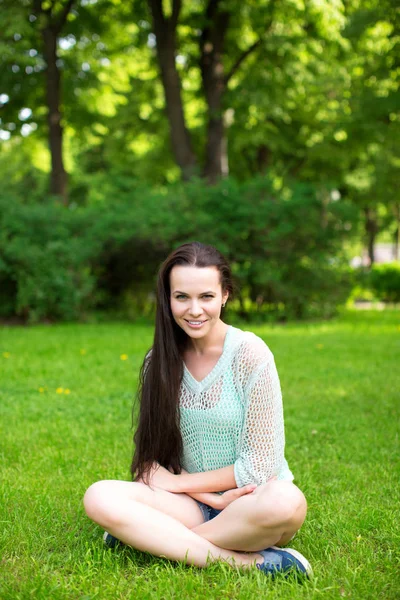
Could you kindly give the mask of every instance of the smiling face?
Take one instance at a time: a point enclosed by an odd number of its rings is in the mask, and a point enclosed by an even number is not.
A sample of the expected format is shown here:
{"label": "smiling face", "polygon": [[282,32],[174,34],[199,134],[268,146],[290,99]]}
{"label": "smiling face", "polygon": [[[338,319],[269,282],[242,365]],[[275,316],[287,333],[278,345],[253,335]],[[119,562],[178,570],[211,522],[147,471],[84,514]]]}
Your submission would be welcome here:
{"label": "smiling face", "polygon": [[172,314],[175,321],[191,338],[199,339],[207,336],[213,328],[220,320],[221,307],[228,297],[228,293],[222,290],[219,270],[215,267],[205,267],[183,266],[177,265],[172,268],[170,275],[170,288],[171,292],[170,301]]}

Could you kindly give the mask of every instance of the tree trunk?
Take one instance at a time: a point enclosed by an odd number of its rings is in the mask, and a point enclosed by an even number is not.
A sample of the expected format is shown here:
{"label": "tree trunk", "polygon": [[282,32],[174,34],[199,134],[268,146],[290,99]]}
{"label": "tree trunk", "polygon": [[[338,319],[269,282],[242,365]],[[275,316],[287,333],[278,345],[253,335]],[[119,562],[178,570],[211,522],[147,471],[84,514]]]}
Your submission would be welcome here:
{"label": "tree trunk", "polygon": [[209,0],[206,12],[206,24],[202,33],[200,44],[201,54],[200,59],[200,66],[204,92],[208,108],[208,121],[204,175],[210,183],[214,183],[222,177],[228,175],[229,170],[222,101],[227,82],[224,73],[223,56],[225,37],[229,23],[230,15],[227,11],[219,10],[219,0]]}
{"label": "tree trunk", "polygon": [[167,116],[169,121],[172,149],[177,163],[181,170],[183,179],[188,180],[196,173],[196,159],[191,147],[190,137],[186,126],[181,91],[181,84],[175,61],[176,41],[176,30],[180,9],[180,0],[173,0],[172,14],[168,19],[164,14],[161,0],[148,0],[153,20],[153,27],[156,38],[157,57],[160,69],[165,98]]}
{"label": "tree trunk", "polygon": [[379,230],[377,220],[376,210],[370,207],[364,209],[365,219],[365,228],[367,240],[367,246],[368,254],[370,262],[370,266],[374,265],[375,260],[375,256],[374,249],[376,236]]}
{"label": "tree trunk", "polygon": [[60,72],[57,65],[57,34],[51,25],[47,25],[42,31],[42,35],[44,50],[44,56],[47,67],[46,74],[46,94],[48,110],[48,138],[51,157],[50,193],[60,196],[64,204],[67,204],[68,199],[67,194],[67,174],[64,167],[63,158],[63,130],[61,124],[61,116],[60,105],[61,101],[60,90]]}
{"label": "tree trunk", "polygon": [[74,3],[74,0],[68,0],[57,5],[54,1],[45,3],[40,0],[33,0],[32,8],[38,18],[38,22],[43,24],[40,29],[43,47],[43,54],[46,65],[46,96],[48,113],[47,117],[48,125],[48,140],[51,158],[50,192],[60,197],[65,205],[68,201],[67,190],[67,174],[64,168],[63,155],[63,130],[61,124],[61,91],[60,87],[61,77],[57,62],[57,41]]}
{"label": "tree trunk", "polygon": [[[228,74],[224,76],[223,55],[225,38],[230,18],[230,12],[220,9],[221,0],[208,0],[205,17],[206,21],[200,40],[200,65],[203,88],[208,108],[208,118],[205,163],[203,174],[210,182],[216,182],[220,177],[228,174],[228,158],[223,106],[223,95],[230,79],[247,57],[262,43],[258,40],[239,56],[231,68]],[[162,0],[147,0],[152,15],[153,27],[157,42],[157,55],[165,97],[167,117],[169,121],[173,153],[184,179],[189,179],[196,171],[196,159],[191,147],[190,138],[185,122],[181,91],[181,81],[175,65],[176,43],[176,31],[182,0],[172,0],[172,11],[169,17],[165,17]],[[274,6],[274,0],[270,3]]]}
{"label": "tree trunk", "polygon": [[[223,60],[226,35],[229,25],[231,14],[228,10],[229,3],[222,0],[208,0],[206,12],[206,24],[203,30],[200,41],[200,66],[202,78],[203,88],[208,108],[208,119],[205,166],[203,175],[212,183],[229,174],[226,128],[227,123],[224,122],[223,96],[230,80],[247,57],[260,47],[262,39],[258,39],[239,55],[227,74],[224,74],[224,67]],[[275,0],[271,0],[270,6],[265,24],[265,32],[271,27],[273,16]],[[229,110],[225,112],[225,116],[228,114]]]}

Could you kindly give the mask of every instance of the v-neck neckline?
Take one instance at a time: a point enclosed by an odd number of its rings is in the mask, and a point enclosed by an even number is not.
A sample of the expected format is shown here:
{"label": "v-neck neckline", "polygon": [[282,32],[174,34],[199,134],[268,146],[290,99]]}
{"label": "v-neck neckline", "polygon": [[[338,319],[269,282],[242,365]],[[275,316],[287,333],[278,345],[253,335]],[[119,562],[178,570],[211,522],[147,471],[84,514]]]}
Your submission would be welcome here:
{"label": "v-neck neckline", "polygon": [[222,352],[215,365],[205,377],[199,381],[192,374],[187,367],[183,360],[183,367],[184,371],[183,378],[187,384],[193,384],[196,389],[203,387],[211,381],[217,375],[224,355],[226,350],[228,338],[232,329],[232,326],[228,326],[225,336],[223,346]]}

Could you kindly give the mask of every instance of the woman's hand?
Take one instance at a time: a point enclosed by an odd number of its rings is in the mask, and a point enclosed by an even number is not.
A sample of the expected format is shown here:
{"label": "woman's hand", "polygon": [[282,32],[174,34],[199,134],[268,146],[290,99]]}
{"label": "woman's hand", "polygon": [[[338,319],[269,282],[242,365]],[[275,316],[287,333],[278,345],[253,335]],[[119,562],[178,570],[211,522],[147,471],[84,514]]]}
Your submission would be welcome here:
{"label": "woman's hand", "polygon": [[[225,492],[219,496],[218,504],[217,508],[221,510],[227,507],[231,503],[241,497],[253,493],[257,488],[257,484],[249,484],[240,488],[236,488],[229,490]],[[277,480],[277,476],[273,476],[267,483]]]}
{"label": "woman's hand", "polygon": [[241,497],[249,494],[254,492],[257,487],[257,484],[249,484],[240,488],[236,488],[229,490],[225,492],[219,496],[218,505],[217,509],[221,510],[227,507],[231,503]]}
{"label": "woman's hand", "polygon": [[150,487],[155,487],[171,492],[175,493],[179,493],[178,482],[178,476],[172,473],[168,470],[160,465],[156,462],[154,462],[151,467],[148,478],[148,483]]}

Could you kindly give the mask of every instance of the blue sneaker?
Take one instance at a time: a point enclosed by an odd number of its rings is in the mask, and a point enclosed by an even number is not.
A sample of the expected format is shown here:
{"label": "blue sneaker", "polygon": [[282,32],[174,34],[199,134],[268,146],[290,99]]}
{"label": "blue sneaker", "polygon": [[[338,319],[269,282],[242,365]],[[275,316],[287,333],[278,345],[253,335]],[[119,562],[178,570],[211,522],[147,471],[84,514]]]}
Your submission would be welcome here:
{"label": "blue sneaker", "polygon": [[103,540],[105,544],[106,545],[110,548],[114,548],[116,545],[120,543],[120,540],[119,540],[111,534],[106,531],[105,531],[103,536]]}
{"label": "blue sneaker", "polygon": [[288,574],[294,572],[305,576],[309,578],[312,576],[312,569],[309,563],[302,554],[295,550],[290,548],[281,548],[273,546],[263,551],[258,552],[263,556],[264,560],[262,564],[256,564],[257,568],[265,573],[268,573],[274,576],[279,573]]}

